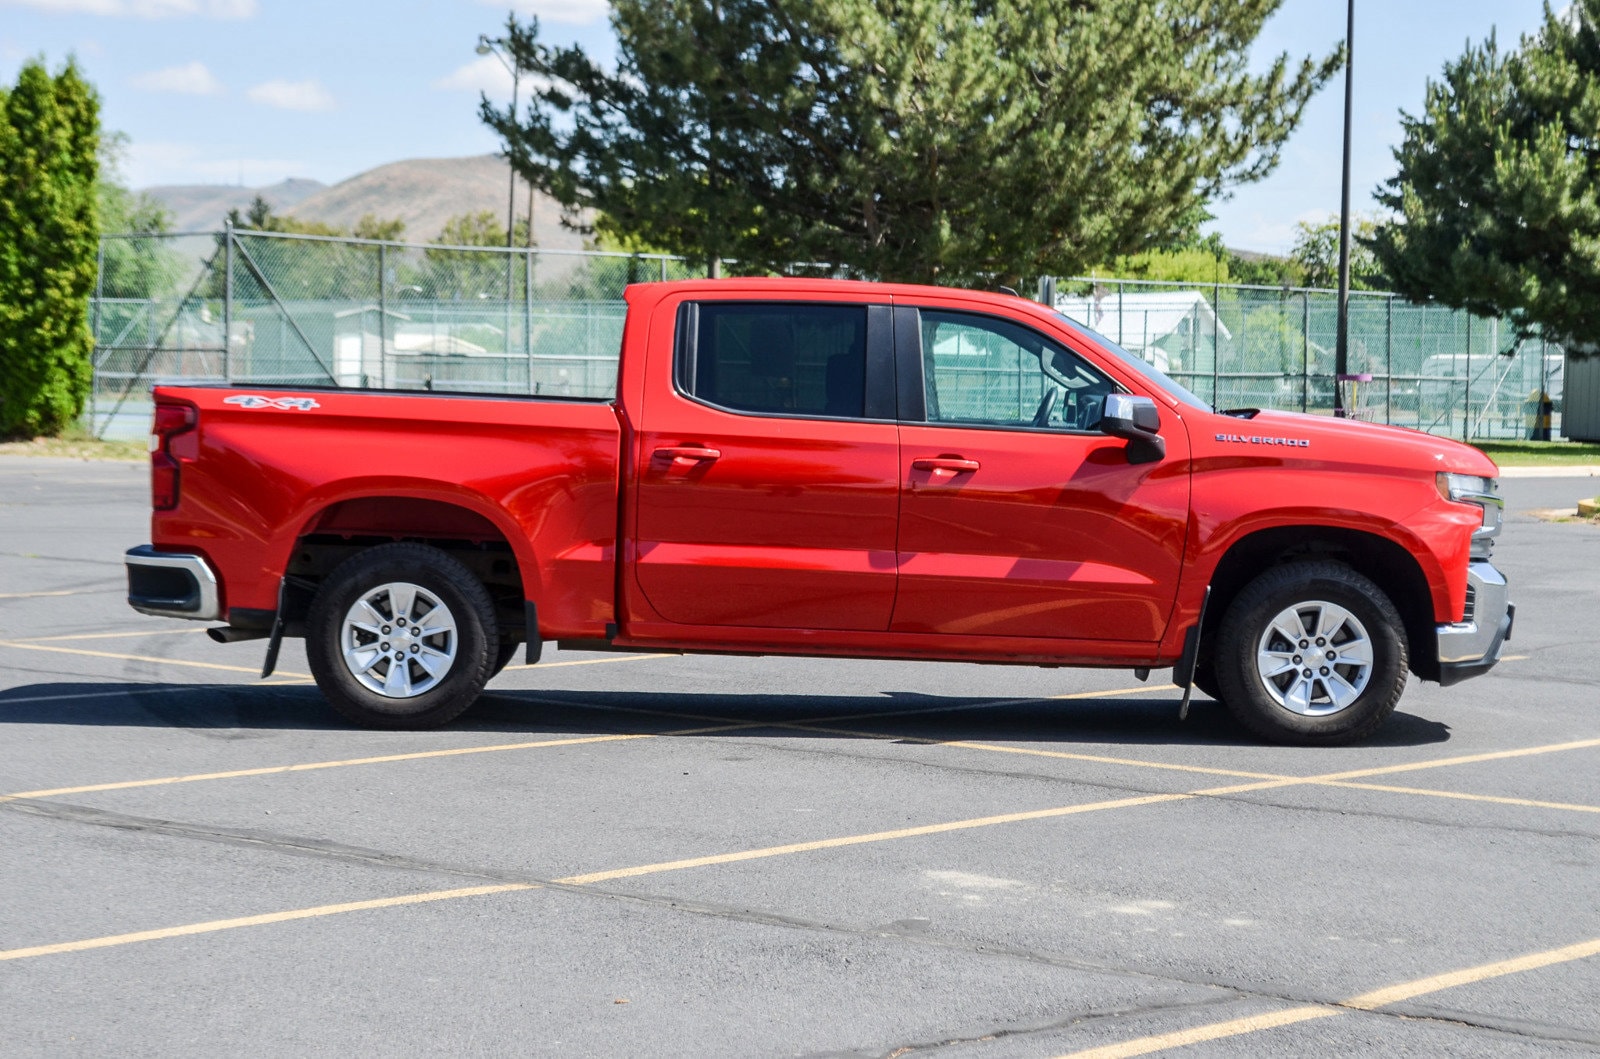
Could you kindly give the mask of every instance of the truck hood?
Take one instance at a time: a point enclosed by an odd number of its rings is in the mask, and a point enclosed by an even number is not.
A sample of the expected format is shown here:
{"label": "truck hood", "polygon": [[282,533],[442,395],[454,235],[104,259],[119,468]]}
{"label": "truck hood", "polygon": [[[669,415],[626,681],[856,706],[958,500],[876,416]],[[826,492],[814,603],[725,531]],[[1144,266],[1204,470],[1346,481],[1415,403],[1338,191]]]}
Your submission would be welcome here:
{"label": "truck hood", "polygon": [[1310,454],[1399,467],[1493,477],[1500,475],[1497,465],[1480,450],[1455,441],[1407,428],[1303,413],[1265,410],[1248,419],[1216,415],[1213,430],[1242,437],[1265,436],[1308,440]]}

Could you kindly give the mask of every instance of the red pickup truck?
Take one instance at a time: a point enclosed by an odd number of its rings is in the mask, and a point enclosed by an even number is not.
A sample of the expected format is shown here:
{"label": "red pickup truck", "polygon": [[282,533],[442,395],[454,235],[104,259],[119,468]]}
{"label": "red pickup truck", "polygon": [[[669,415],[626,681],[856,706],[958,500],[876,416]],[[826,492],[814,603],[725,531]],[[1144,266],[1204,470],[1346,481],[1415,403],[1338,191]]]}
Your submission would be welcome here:
{"label": "red pickup truck", "polygon": [[630,286],[614,400],[302,388],[159,387],[155,392],[152,541],[128,552],[129,604],[147,614],[222,621],[214,640],[269,638],[267,672],[283,636],[304,636],[312,672],[331,705],[354,721],[388,728],[438,726],[461,714],[524,643],[530,664],[545,640],[583,649],[837,656],[1173,670],[1175,684],[1213,695],[1262,738],[1305,744],[1343,744],[1372,734],[1394,709],[1410,674],[1448,685],[1493,667],[1514,620],[1505,580],[1488,559],[1502,516],[1494,463],[1471,447],[1413,431],[1310,415],[1251,410],[1217,411],[1138,358],[1052,310],[1014,296],[918,286],[768,278]]}

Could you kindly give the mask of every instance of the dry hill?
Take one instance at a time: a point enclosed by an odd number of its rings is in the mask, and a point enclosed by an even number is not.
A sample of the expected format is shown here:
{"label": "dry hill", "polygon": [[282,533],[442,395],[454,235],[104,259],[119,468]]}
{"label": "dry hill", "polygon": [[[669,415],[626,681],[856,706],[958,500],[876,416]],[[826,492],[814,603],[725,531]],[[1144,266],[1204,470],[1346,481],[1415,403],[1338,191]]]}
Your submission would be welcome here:
{"label": "dry hill", "polygon": [[230,209],[246,210],[256,195],[260,195],[279,212],[286,211],[328,186],[316,180],[292,178],[276,184],[257,188],[234,185],[173,185],[148,187],[143,190],[164,204],[173,214],[175,231],[211,231],[221,228]]}
{"label": "dry hill", "polygon": [[[319,221],[348,230],[365,214],[405,220],[405,240],[423,243],[435,239],[451,215],[487,210],[502,218],[506,215],[509,171],[506,161],[491,155],[460,158],[407,160],[379,166],[309,196],[286,212],[296,218]],[[583,237],[561,226],[559,206],[540,194],[535,204],[534,238],[538,246],[549,249],[581,249]],[[517,215],[525,216],[528,206],[528,185],[519,181],[516,199]]]}

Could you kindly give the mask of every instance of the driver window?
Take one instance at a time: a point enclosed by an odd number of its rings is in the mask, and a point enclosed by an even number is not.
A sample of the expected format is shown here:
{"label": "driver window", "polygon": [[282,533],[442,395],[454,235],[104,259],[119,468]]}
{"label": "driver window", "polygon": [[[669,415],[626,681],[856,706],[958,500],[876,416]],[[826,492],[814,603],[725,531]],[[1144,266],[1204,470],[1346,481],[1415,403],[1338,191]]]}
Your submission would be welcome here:
{"label": "driver window", "polygon": [[927,420],[937,422],[1080,431],[1092,431],[1101,419],[1105,395],[1119,391],[1114,382],[1060,344],[1027,328],[996,317],[923,309],[921,317]]}

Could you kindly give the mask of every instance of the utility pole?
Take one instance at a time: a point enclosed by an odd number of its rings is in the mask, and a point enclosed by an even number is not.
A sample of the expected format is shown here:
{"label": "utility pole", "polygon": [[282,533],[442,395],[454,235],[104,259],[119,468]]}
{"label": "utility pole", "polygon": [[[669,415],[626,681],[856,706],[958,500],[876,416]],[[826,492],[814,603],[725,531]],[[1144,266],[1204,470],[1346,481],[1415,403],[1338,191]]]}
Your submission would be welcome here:
{"label": "utility pole", "polygon": [[1354,0],[1347,0],[1347,19],[1342,177],[1336,352],[1335,368],[1334,415],[1339,418],[1346,415],[1342,389],[1344,378],[1348,373],[1351,219],[1350,214],[1352,133]]}
{"label": "utility pole", "polygon": [[[506,68],[513,78],[513,91],[510,114],[512,125],[516,124],[520,83],[520,71],[516,65],[508,60],[502,49],[507,42],[504,38],[491,38],[481,33],[475,51],[479,56],[495,55]],[[506,239],[507,249],[514,246],[515,195],[516,172],[512,159],[508,157],[508,165],[510,169]],[[530,245],[531,241],[532,203],[530,186]]]}

